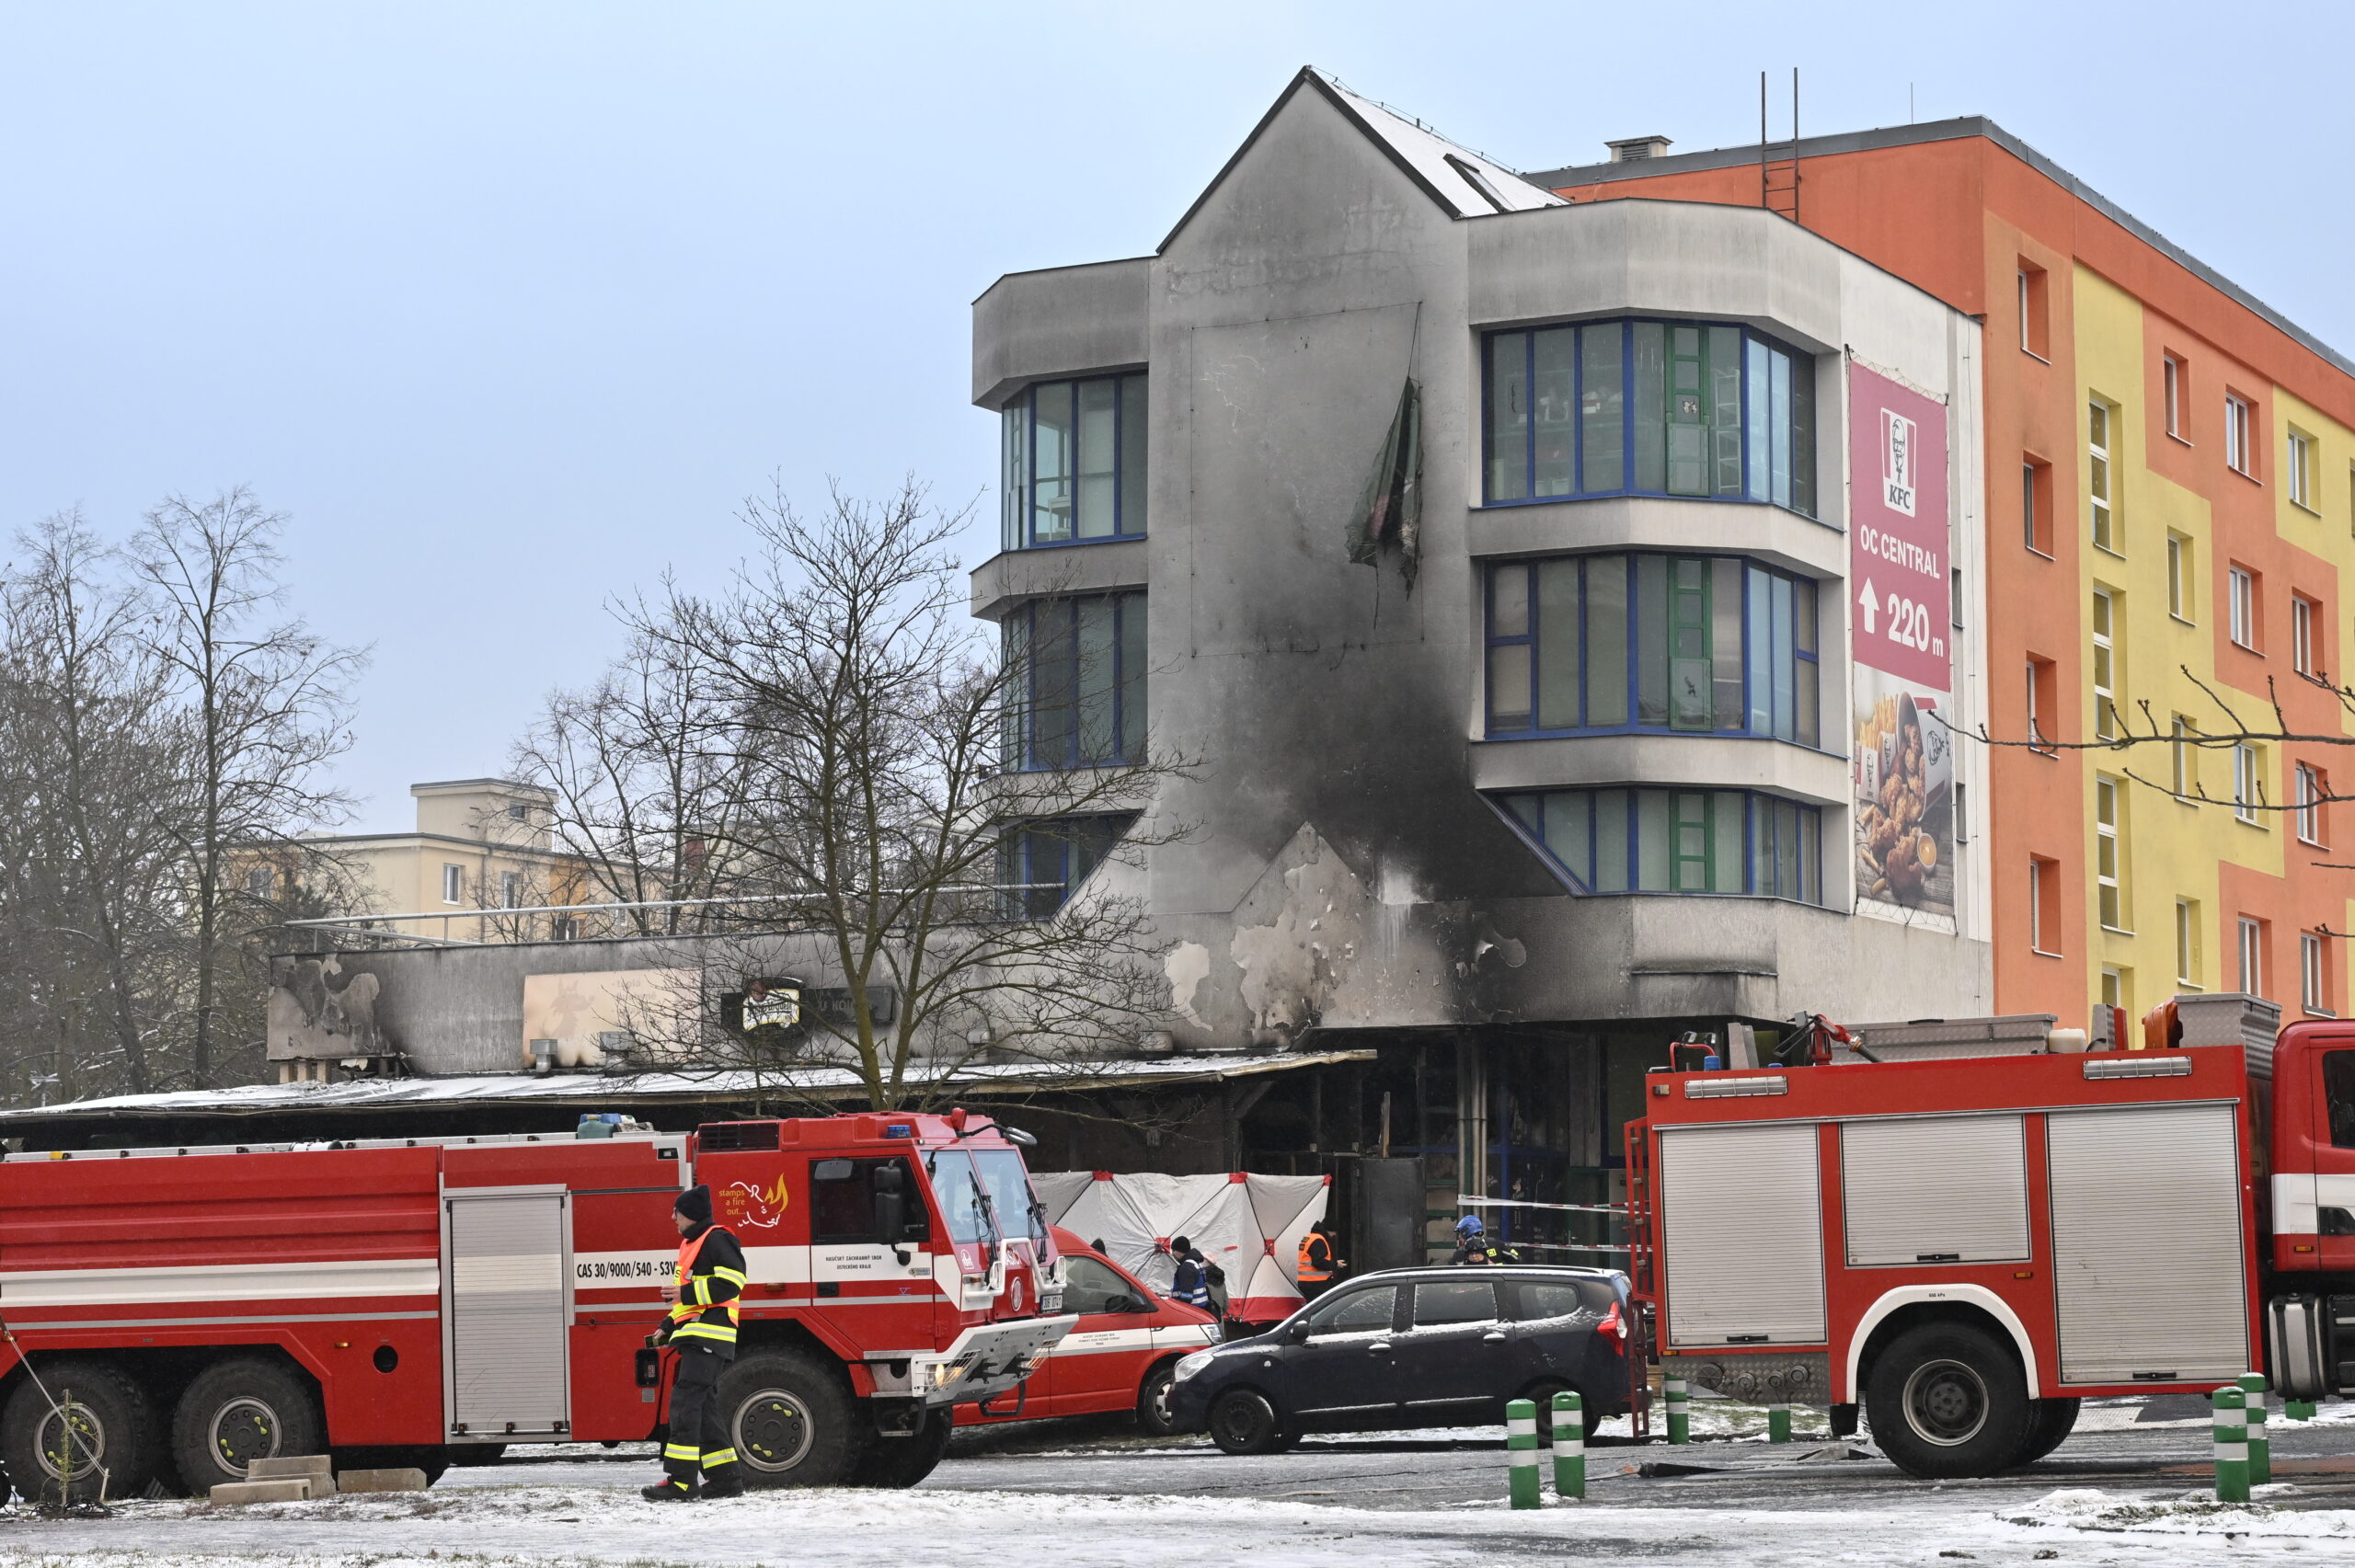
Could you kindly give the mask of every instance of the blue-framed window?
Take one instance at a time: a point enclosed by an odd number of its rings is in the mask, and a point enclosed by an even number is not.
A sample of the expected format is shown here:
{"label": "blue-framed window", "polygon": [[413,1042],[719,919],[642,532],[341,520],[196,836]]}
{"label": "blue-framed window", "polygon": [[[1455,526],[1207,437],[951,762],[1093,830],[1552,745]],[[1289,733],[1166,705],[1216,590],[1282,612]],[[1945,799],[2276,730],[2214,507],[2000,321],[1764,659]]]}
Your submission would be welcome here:
{"label": "blue-framed window", "polygon": [[1135,818],[1131,813],[1056,818],[1008,824],[997,841],[1000,919],[1048,919],[1063,907],[1074,888],[1107,857]]}
{"label": "blue-framed window", "polygon": [[1821,686],[1817,583],[1743,558],[1642,553],[1569,556],[1492,564],[1487,581],[1487,736],[1497,737],[1637,730],[1752,736],[1821,745]]}
{"label": "blue-framed window", "polygon": [[1514,504],[1600,495],[1647,494],[1775,504],[1811,517],[1817,515],[1813,359],[1739,326],[1651,320],[1626,320],[1486,334],[1483,348],[1484,504]]}
{"label": "blue-framed window", "polygon": [[1003,413],[1002,497],[1002,548],[1010,550],[1137,537],[1145,533],[1147,401],[1144,373],[1037,383],[1020,393]]}
{"label": "blue-framed window", "polygon": [[1132,762],[1141,757],[1146,713],[1146,595],[1143,591],[1028,601],[1008,612],[1001,626],[1009,687],[1000,763],[1008,769],[1028,771]]}
{"label": "blue-framed window", "polygon": [[1596,894],[1697,894],[1768,897],[1821,905],[1821,813],[1818,807],[1751,791],[1616,787],[1511,794],[1502,798],[1509,810],[1564,870],[1578,892]]}

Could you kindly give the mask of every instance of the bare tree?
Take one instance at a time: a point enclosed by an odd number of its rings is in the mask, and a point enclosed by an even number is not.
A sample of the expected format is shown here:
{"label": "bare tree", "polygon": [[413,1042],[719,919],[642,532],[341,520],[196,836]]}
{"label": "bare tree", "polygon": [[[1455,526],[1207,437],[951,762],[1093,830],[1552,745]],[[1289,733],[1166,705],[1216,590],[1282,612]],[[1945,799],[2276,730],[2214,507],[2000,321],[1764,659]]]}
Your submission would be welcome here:
{"label": "bare tree", "polygon": [[297,617],[284,617],[279,541],[284,521],[239,486],[201,503],[175,495],[148,512],[130,549],[156,610],[146,646],[169,673],[191,727],[189,799],[173,822],[183,864],[193,981],[186,1023],[186,1076],[197,1087],[217,1082],[224,959],[255,923],[230,876],[235,860],[268,849],[300,855],[299,831],[341,818],[346,798],[317,782],[321,766],[348,747],[348,685],[364,666],[364,653],[329,645]]}
{"label": "bare tree", "polygon": [[[951,543],[966,517],[935,509],[914,483],[880,503],[833,493],[824,513],[804,518],[779,491],[745,505],[755,548],[731,591],[708,599],[676,590],[624,612],[634,639],[631,659],[598,691],[636,692],[648,670],[663,671],[661,737],[649,742],[635,700],[593,708],[627,724],[572,726],[584,747],[543,779],[591,777],[617,804],[635,758],[655,758],[654,818],[671,834],[693,829],[697,887],[715,898],[701,929],[789,936],[830,996],[804,1007],[798,1026],[726,1024],[703,1000],[699,1023],[665,1032],[690,1037],[700,1061],[769,1079],[820,1062],[850,1067],[879,1110],[925,1103],[960,1069],[977,1061],[1028,1061],[1049,1070],[1128,1047],[1164,1020],[1167,990],[1141,901],[1090,872],[1175,835],[1150,815],[1157,784],[1184,763],[1152,752],[1138,724],[1115,729],[1110,647],[1086,631],[1000,653],[971,624]],[[613,803],[588,833],[624,846],[635,831]],[[766,976],[749,972],[715,990],[741,997]],[[613,761],[596,756],[604,737],[628,742]],[[546,726],[533,757],[551,756]]]}

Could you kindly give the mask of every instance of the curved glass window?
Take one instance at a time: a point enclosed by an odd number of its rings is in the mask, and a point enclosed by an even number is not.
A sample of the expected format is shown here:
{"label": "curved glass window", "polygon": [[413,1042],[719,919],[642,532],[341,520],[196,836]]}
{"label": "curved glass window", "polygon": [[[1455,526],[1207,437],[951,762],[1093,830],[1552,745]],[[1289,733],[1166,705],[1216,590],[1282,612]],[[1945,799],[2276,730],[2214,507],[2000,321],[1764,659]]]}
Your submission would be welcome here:
{"label": "curved glass window", "polygon": [[1504,805],[1567,874],[1578,892],[1600,894],[1656,893],[1769,897],[1821,905],[1821,812],[1816,807],[1752,791],[1608,788],[1522,793],[1503,796]]}
{"label": "curved glass window", "polygon": [[1002,549],[1010,550],[1140,536],[1145,532],[1146,376],[1137,373],[1035,383],[1019,394],[1003,413],[1002,489]]}
{"label": "curved glass window", "polygon": [[1812,359],[1736,325],[1654,321],[1619,321],[1487,334],[1484,342],[1484,500],[1491,505],[1603,495],[1644,494],[1769,503],[1816,516],[1814,364]]}
{"label": "curved glass window", "polygon": [[1001,764],[1010,770],[1035,771],[1132,762],[1141,757],[1146,710],[1145,594],[1134,590],[1113,594],[1035,600],[1017,606],[1002,621],[1001,635],[1008,687],[1001,741]]}
{"label": "curved glass window", "polygon": [[1812,580],[1736,557],[1643,553],[1500,562],[1488,569],[1487,617],[1487,735],[1490,737],[1634,730],[1742,735],[1821,745],[1818,585]]}

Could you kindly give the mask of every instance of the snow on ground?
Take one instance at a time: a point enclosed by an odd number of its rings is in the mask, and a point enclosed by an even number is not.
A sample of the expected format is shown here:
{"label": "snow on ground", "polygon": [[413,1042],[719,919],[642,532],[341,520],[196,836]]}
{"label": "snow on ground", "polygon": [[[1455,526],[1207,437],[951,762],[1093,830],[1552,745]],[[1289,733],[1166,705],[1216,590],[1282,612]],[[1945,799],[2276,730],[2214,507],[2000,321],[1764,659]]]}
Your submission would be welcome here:
{"label": "snow on ground", "polygon": [[1857,1563],[2114,1562],[2174,1568],[2217,1562],[2317,1562],[2355,1550],[2355,1514],[2249,1505],[2225,1509],[2195,1494],[2145,1495],[2065,1489],[1998,1514],[1981,1498],[1866,1506],[1832,1516],[1751,1508],[1708,1509],[1555,1505],[1518,1515],[1491,1503],[1442,1511],[1384,1513],[1254,1500],[958,1492],[770,1494],[689,1507],[643,1503],[623,1489],[522,1486],[217,1510],[193,1503],[134,1503],[106,1521],[37,1523],[0,1511],[0,1561],[17,1568],[462,1568],[513,1563],[546,1568],[773,1562],[800,1568],[846,1568],[886,1561],[895,1568],[962,1567],[1015,1548],[1059,1568],[1199,1568],[1206,1562],[1248,1562],[1256,1568],[1326,1568],[1629,1557],[1656,1562],[1785,1568]]}

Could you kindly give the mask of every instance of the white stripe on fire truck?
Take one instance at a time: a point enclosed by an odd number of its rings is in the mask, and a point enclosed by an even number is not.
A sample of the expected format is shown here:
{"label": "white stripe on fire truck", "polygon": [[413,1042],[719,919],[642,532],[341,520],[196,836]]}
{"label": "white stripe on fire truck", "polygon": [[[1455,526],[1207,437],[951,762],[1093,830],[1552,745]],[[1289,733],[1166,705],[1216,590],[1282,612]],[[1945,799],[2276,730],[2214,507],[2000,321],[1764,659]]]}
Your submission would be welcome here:
{"label": "white stripe on fire truck", "polygon": [[196,1316],[144,1319],[58,1320],[29,1322],[10,1318],[7,1323],[12,1332],[75,1332],[102,1329],[202,1327],[281,1324],[293,1322],[376,1322],[393,1321],[434,1319],[442,1316],[438,1310],[380,1311],[360,1310],[339,1312],[256,1316]]}
{"label": "white stripe on fire truck", "polygon": [[290,1300],[362,1297],[393,1298],[438,1295],[442,1284],[438,1262],[433,1257],[230,1265],[193,1265],[0,1272],[0,1306],[9,1310],[75,1306],[104,1306],[245,1300]]}

